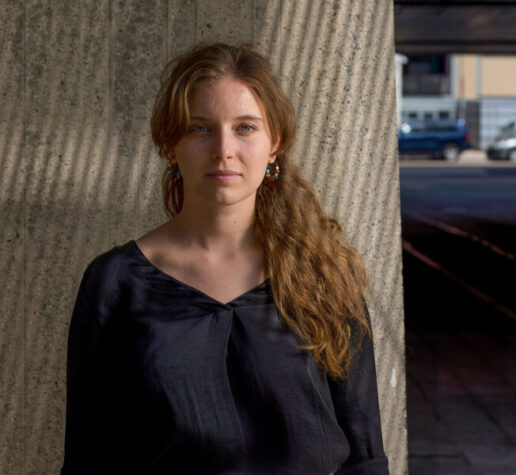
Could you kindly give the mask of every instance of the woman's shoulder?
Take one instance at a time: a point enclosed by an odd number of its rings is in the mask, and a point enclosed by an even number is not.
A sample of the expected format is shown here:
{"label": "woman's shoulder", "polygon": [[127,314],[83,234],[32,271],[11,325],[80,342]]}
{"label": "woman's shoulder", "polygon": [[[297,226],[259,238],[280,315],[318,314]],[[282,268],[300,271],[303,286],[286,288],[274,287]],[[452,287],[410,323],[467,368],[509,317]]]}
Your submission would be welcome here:
{"label": "woman's shoulder", "polygon": [[[93,258],[88,264],[83,277],[83,285],[86,289],[87,293],[98,301],[100,297],[106,300],[108,304],[117,305],[116,300],[123,297],[123,291],[131,288],[135,285],[140,285],[145,274],[149,267],[148,255],[152,257],[159,250],[163,249],[167,237],[167,222],[136,239],[132,239],[122,244],[116,245]],[[141,253],[140,244],[146,250],[147,254]]]}
{"label": "woman's shoulder", "polygon": [[93,258],[87,266],[85,272],[94,279],[107,280],[113,278],[128,261],[132,255],[132,250],[134,246],[134,240],[132,240],[120,245],[116,245],[110,249],[105,251]]}
{"label": "woman's shoulder", "polygon": [[85,292],[91,301],[96,301],[100,311],[105,311],[110,305],[117,294],[119,289],[121,276],[127,275],[127,269],[131,261],[134,257],[134,239],[123,244],[114,246],[110,249],[103,252],[92,259],[85,269],[81,283],[81,290]]}

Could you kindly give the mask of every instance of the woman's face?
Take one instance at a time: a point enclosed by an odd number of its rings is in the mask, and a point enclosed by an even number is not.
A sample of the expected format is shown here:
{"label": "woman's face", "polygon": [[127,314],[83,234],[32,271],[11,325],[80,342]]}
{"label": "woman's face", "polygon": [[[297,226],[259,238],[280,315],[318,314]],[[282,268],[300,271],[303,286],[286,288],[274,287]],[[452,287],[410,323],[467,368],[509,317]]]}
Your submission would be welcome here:
{"label": "woman's face", "polygon": [[238,203],[246,203],[254,208],[256,192],[264,177],[267,165],[275,160],[273,145],[264,107],[245,82],[226,76],[216,82],[202,83],[194,89],[190,99],[190,113],[191,127],[175,147],[175,154],[183,179],[184,203],[193,200],[206,201],[223,205],[232,205]]}

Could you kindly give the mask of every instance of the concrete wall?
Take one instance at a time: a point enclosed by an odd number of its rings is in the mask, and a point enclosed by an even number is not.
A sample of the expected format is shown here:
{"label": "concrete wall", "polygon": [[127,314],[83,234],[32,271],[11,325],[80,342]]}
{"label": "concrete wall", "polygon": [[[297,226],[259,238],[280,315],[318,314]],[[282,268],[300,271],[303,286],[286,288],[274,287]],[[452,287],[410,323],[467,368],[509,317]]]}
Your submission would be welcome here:
{"label": "concrete wall", "polygon": [[200,40],[253,40],[273,56],[275,66],[294,103],[299,117],[299,133],[296,146],[297,158],[322,199],[326,209],[344,224],[349,238],[364,255],[371,279],[370,307],[374,328],[385,445],[393,474],[406,473],[405,389],[399,198],[397,156],[392,2],[371,0],[327,1],[208,0],[196,1],[162,0],[129,1],[29,0],[0,0],[1,73],[0,78],[0,130],[1,267],[0,374],[0,472],[8,474],[56,474],[61,462],[64,430],[66,337],[71,310],[83,269],[94,256],[141,234],[165,220],[161,204],[159,180],[164,164],[157,156],[151,144],[148,121],[160,71],[166,59]]}

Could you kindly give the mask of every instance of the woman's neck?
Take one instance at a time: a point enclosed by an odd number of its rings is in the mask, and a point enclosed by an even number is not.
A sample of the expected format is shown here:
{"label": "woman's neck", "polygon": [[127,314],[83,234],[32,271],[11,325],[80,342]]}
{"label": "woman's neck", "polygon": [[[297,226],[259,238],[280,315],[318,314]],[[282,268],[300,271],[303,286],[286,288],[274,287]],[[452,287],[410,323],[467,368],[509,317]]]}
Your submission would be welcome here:
{"label": "woman's neck", "polygon": [[255,217],[254,206],[250,207],[248,203],[243,202],[221,207],[220,203],[215,206],[205,205],[197,206],[184,203],[181,212],[167,223],[168,229],[175,242],[185,248],[194,248],[221,256],[233,256],[243,251],[256,248],[257,244],[254,237],[254,227]]}

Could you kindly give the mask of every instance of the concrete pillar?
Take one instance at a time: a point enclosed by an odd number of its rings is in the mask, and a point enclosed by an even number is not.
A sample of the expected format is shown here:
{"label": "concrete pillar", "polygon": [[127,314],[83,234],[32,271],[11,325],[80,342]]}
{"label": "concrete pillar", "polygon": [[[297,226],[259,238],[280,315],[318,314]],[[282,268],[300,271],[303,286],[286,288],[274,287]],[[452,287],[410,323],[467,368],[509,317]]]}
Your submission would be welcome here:
{"label": "concrete pillar", "polygon": [[84,266],[96,255],[137,236],[164,221],[160,192],[160,175],[164,165],[153,150],[148,123],[161,69],[167,59],[201,40],[253,41],[269,55],[298,112],[299,125],[295,155],[328,211],[344,225],[347,237],[365,257],[371,284],[368,300],[373,324],[385,446],[393,475],[406,473],[405,389],[399,198],[397,157],[393,24],[393,2],[374,0],[325,1],[261,0],[146,0],[141,2],[58,0],[0,0],[1,48],[0,102],[1,152],[0,187],[2,238],[0,253],[2,314],[0,321],[1,370],[0,375],[0,472],[14,474],[57,473],[62,457],[64,426],[66,336],[72,307]]}

